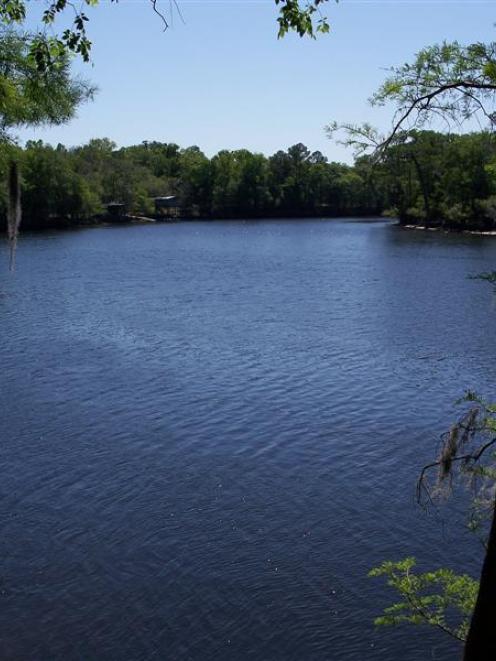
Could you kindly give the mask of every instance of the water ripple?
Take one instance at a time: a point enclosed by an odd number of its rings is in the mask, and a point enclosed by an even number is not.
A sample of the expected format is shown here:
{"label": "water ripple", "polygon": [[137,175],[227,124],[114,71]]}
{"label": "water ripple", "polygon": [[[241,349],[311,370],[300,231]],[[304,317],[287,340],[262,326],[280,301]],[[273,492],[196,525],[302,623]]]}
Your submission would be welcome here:
{"label": "water ripple", "polygon": [[496,375],[493,342],[496,308],[491,290],[465,276],[494,268],[496,245],[469,237],[417,237],[380,222],[278,222],[256,223],[197,223],[25,236],[20,243],[17,272],[3,275],[0,288],[2,431],[0,619],[0,657],[8,659],[215,659],[385,661],[453,658],[453,646],[429,632],[374,630],[372,620],[389,601],[384,587],[365,577],[370,567],[385,558],[417,553],[426,568],[445,564],[474,573],[480,552],[457,528],[462,509],[454,502],[450,525],[420,512],[414,503],[414,484],[419,467],[432,457],[437,436],[455,416],[454,401],[469,387],[489,394]]}

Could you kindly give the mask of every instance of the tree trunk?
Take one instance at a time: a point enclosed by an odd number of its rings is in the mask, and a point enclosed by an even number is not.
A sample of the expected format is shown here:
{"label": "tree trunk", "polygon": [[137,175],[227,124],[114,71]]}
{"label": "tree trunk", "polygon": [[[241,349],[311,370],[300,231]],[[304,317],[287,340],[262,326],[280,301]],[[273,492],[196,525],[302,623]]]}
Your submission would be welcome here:
{"label": "tree trunk", "polygon": [[14,267],[16,246],[18,231],[20,225],[22,212],[21,207],[21,195],[20,176],[18,163],[13,159],[9,164],[8,183],[8,199],[7,222],[7,231],[10,244],[10,265],[11,271]]}
{"label": "tree trunk", "polygon": [[424,202],[424,207],[426,216],[425,219],[425,227],[429,227],[431,219],[431,213],[428,187],[424,173],[416,156],[412,152],[411,156],[414,163],[419,181]]}
{"label": "tree trunk", "polygon": [[496,661],[496,655],[496,501],[493,507],[493,515],[487,550],[482,569],[478,596],[473,614],[465,647],[464,661]]}

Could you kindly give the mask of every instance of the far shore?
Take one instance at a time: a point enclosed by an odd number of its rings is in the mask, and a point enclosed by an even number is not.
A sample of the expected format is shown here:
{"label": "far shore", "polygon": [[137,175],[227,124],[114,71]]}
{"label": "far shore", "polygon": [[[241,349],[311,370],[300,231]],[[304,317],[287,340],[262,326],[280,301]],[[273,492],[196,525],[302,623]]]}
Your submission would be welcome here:
{"label": "far shore", "polygon": [[405,225],[399,225],[402,229],[414,230],[429,231],[438,232],[442,232],[448,234],[453,234],[453,233],[474,235],[481,236],[496,236],[496,230],[490,230],[486,231],[482,230],[458,230],[453,228],[441,227],[430,227],[426,226],[409,224]]}

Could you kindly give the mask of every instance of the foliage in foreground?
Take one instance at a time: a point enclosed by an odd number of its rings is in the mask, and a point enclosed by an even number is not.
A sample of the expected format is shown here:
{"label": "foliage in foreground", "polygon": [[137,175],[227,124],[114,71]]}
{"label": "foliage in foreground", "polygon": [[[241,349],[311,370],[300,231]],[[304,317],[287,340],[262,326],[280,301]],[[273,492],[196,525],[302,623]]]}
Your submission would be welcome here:
{"label": "foliage in foreground", "polygon": [[[89,8],[99,6],[99,0],[82,0],[77,5],[67,0],[43,0],[39,3],[42,8],[37,30],[25,40],[32,60],[39,71],[47,72],[56,66],[58,60],[72,54],[77,54],[85,63],[90,60],[92,45],[87,29],[89,18],[86,12]],[[279,38],[290,32],[295,32],[301,37],[314,37],[319,33],[329,33],[329,22],[320,9],[330,0],[273,0],[278,9]],[[0,0],[0,25],[21,28],[28,20],[31,26],[37,19],[37,11],[33,9],[28,0]],[[158,24],[163,30],[167,30],[173,14],[177,13],[182,20],[181,0],[174,0],[166,10],[155,0],[148,0],[147,9],[154,12],[158,18]],[[118,0],[110,0],[117,5]]]}
{"label": "foliage in foreground", "polygon": [[397,625],[405,623],[431,625],[460,641],[466,641],[471,616],[477,599],[478,582],[467,575],[457,575],[451,570],[442,568],[435,571],[420,573],[415,572],[416,560],[412,556],[397,562],[386,561],[369,573],[370,577],[385,577],[388,585],[396,591],[402,600],[386,608],[383,615],[375,619],[375,625]]}
{"label": "foliage in foreground", "polygon": [[[450,493],[456,485],[471,489],[472,498],[469,516],[469,528],[481,536],[486,551],[479,583],[467,575],[458,575],[447,568],[421,574],[415,572],[415,558],[408,558],[399,562],[386,562],[371,571],[370,575],[385,577],[389,586],[396,590],[402,600],[385,609],[384,614],[376,620],[377,624],[400,624],[406,622],[431,625],[465,643],[465,661],[493,659],[496,648],[496,634],[493,623],[494,605],[494,582],[496,575],[496,451],[496,405],[489,404],[473,392],[468,392],[462,401],[469,405],[467,410],[443,437],[438,459],[423,468],[418,483],[418,499],[430,501],[437,495]],[[481,278],[493,282],[495,274],[484,274]],[[489,531],[486,526],[489,518],[491,522]],[[435,479],[428,479],[432,472]]]}
{"label": "foliage in foreground", "polygon": [[377,157],[382,157],[391,145],[402,144],[412,132],[438,122],[446,131],[459,130],[465,122],[475,121],[493,131],[496,120],[496,42],[464,44],[444,41],[427,47],[419,51],[412,61],[389,69],[389,75],[370,100],[371,105],[392,105],[394,109],[391,127],[387,135],[382,135],[367,122],[361,125],[332,123],[326,128],[331,136],[337,131],[343,130],[346,136],[344,143],[355,148],[358,154],[372,149]]}
{"label": "foliage in foreground", "polygon": [[84,81],[71,76],[69,59],[64,56],[59,57],[50,71],[40,74],[28,51],[29,34],[19,33],[11,31],[0,31],[0,141],[12,140],[12,130],[21,126],[36,126],[44,124],[58,125],[67,122],[73,117],[78,106],[83,102],[91,98],[95,89]]}

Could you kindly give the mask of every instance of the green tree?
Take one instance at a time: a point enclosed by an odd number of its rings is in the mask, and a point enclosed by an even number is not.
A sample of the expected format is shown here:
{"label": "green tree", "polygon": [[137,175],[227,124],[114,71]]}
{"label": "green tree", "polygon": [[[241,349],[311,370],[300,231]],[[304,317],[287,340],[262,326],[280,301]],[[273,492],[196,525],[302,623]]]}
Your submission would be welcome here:
{"label": "green tree", "polygon": [[396,108],[392,130],[386,139],[385,145],[389,144],[399,132],[424,125],[440,115],[447,121],[457,125],[480,114],[492,127],[494,121],[494,106],[496,87],[496,43],[475,43],[464,46],[455,41],[451,43],[445,42],[425,48],[417,54],[413,63],[391,69],[391,74],[371,99],[374,105],[394,104]]}
{"label": "green tree", "polygon": [[211,187],[212,175],[210,161],[198,147],[194,146],[181,150],[180,155],[180,169],[179,192],[182,202],[187,208],[193,209],[200,214],[211,208]]}
{"label": "green tree", "polygon": [[267,159],[261,154],[254,154],[247,150],[237,150],[234,154],[239,167],[239,177],[236,195],[236,203],[239,215],[246,215],[251,217],[263,216],[270,207],[271,199],[268,189],[268,168]]}
{"label": "green tree", "polygon": [[45,225],[64,219],[74,222],[88,217],[100,209],[98,197],[94,195],[85,179],[74,169],[71,156],[65,149],[54,148],[39,141],[27,143],[26,149],[21,158],[23,174],[23,208],[24,222],[36,224],[34,226]]}
{"label": "green tree", "polygon": [[408,138],[409,131],[423,127],[435,119],[442,118],[448,125],[453,124],[458,127],[477,116],[492,129],[496,120],[495,110],[496,90],[496,42],[463,45],[456,41],[432,45],[418,52],[412,62],[390,69],[390,74],[370,100],[371,104],[380,106],[391,105],[395,108],[391,129],[385,137],[368,124],[357,125],[332,123],[326,128],[331,137],[341,128],[346,134],[345,144],[352,146],[359,152],[372,148],[378,156],[382,155],[387,147]]}
{"label": "green tree", "polygon": [[375,620],[375,625],[382,626],[398,625],[405,623],[433,626],[461,642],[466,642],[471,616],[475,605],[478,589],[478,582],[466,575],[458,575],[446,568],[418,574],[415,570],[416,564],[415,558],[407,558],[398,562],[387,561],[369,572],[370,577],[385,577],[389,586],[399,594],[402,600],[385,609],[384,614]]}
{"label": "green tree", "polygon": [[31,36],[4,30],[0,35],[0,146],[10,154],[9,181],[9,195],[8,230],[10,240],[14,246],[21,215],[20,194],[20,184],[16,152],[8,148],[13,139],[12,131],[16,128],[24,125],[59,124],[69,121],[80,103],[92,97],[94,89],[85,82],[71,77],[67,55],[59,55],[51,69],[41,74],[30,54],[28,44]]}
{"label": "green tree", "polygon": [[211,160],[212,175],[211,212],[215,215],[222,217],[232,217],[236,211],[236,204],[238,197],[238,189],[240,182],[241,171],[240,164],[236,157],[235,153],[227,150],[222,150]]}

